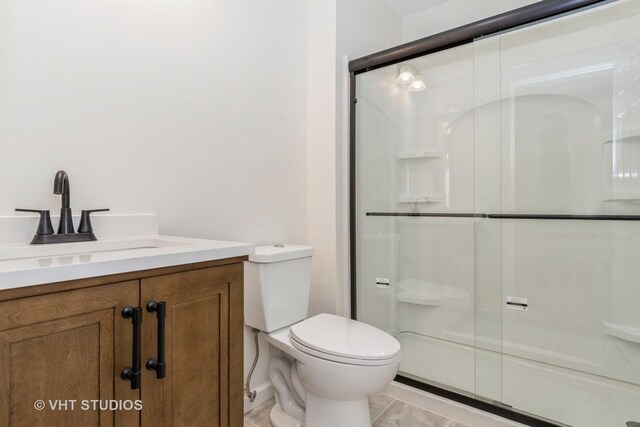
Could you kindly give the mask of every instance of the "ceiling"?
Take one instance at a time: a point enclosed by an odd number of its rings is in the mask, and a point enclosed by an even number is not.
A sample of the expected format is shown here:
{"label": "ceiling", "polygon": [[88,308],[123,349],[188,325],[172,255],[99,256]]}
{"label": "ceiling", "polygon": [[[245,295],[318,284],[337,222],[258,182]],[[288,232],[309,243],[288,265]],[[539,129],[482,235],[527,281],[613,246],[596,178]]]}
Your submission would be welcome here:
{"label": "ceiling", "polygon": [[450,0],[385,0],[388,5],[400,16],[403,17],[417,13],[438,5],[446,2]]}

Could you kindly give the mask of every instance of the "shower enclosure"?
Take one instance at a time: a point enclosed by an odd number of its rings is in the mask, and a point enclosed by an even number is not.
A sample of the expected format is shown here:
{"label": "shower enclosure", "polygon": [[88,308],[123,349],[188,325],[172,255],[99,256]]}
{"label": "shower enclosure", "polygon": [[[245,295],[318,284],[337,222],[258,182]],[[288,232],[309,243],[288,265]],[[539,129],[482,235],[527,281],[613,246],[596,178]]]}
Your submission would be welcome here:
{"label": "shower enclosure", "polygon": [[[628,421],[640,422],[640,0],[621,0],[613,2],[547,1],[515,11],[495,21],[503,25],[493,34],[456,41],[455,29],[443,44],[437,36],[423,40],[424,54],[398,48],[352,62],[352,265],[353,317],[392,333],[403,346],[399,381],[489,407],[534,425],[563,424],[584,427],[624,427]],[[480,27],[463,27],[461,38]]]}

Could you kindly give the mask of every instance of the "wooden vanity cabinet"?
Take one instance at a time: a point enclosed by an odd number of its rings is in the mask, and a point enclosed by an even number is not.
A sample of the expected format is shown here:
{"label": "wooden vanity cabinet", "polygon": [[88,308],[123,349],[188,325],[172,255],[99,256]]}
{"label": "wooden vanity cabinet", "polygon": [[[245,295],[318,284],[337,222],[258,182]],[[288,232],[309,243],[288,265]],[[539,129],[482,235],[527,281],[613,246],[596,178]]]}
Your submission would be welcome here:
{"label": "wooden vanity cabinet", "polygon": [[[80,400],[139,399],[139,390],[131,390],[130,383],[120,380],[117,369],[131,363],[132,344],[130,323],[119,314],[124,307],[138,301],[138,281],[125,282],[4,301],[0,303],[0,426],[99,426],[114,425],[133,426],[137,418],[136,412],[84,411],[80,409]],[[51,411],[49,404],[55,400],[67,401],[64,406]],[[45,408],[38,411],[34,406],[36,400],[44,400]]]}
{"label": "wooden vanity cabinet", "polygon": [[[0,291],[0,427],[36,426],[151,426],[155,427],[202,426],[243,426],[243,286],[243,257],[24,288]],[[122,369],[133,367],[134,321],[121,315],[124,307],[141,308],[140,341],[141,384],[139,389],[131,389],[131,381],[121,379]],[[152,301],[165,304],[166,312],[164,319],[164,344],[165,376],[159,379],[157,372],[144,367],[148,360],[158,358],[159,319],[156,312],[148,311],[146,305]],[[95,410],[82,408],[93,400],[137,401],[142,401],[142,410]],[[37,410],[35,400],[44,400],[45,409]]]}

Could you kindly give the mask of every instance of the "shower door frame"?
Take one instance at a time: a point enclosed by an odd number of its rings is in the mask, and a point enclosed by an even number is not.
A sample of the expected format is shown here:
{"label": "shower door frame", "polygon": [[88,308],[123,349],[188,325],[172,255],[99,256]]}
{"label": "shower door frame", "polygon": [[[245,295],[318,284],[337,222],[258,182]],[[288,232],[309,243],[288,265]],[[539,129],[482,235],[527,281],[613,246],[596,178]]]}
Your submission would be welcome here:
{"label": "shower door frame", "polygon": [[[357,189],[356,164],[356,119],[357,107],[356,76],[366,72],[473,42],[479,38],[491,36],[520,27],[526,26],[616,1],[617,0],[543,0],[536,3],[407,43],[349,61],[349,112],[350,118],[349,145],[349,193],[350,303],[351,319],[357,319],[356,225],[356,193]],[[497,401],[491,401],[420,381],[398,374],[395,381],[529,426],[554,427],[563,425],[516,410],[509,406]],[[569,215],[542,215],[540,219],[550,219],[563,220],[574,219],[639,221],[640,216],[622,216],[600,215],[593,216]],[[446,213],[425,216],[458,217],[463,216],[497,218],[530,218],[532,215],[511,215],[464,213]]]}

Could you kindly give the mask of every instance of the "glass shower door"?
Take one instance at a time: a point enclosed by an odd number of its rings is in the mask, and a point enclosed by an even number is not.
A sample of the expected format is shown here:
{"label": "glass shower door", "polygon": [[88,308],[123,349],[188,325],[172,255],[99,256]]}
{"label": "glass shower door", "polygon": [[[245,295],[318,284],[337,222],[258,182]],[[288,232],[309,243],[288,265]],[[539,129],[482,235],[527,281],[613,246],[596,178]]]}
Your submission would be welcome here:
{"label": "glass shower door", "polygon": [[475,101],[476,207],[492,215],[479,221],[476,248],[476,293],[487,296],[486,304],[476,300],[477,347],[493,331],[501,331],[500,358],[486,356],[489,371],[500,371],[500,384],[486,391],[516,409],[568,425],[602,427],[624,426],[628,421],[640,421],[640,262],[640,223],[619,216],[640,214],[640,1],[621,1],[474,42],[476,93]]}
{"label": "glass shower door", "polygon": [[357,190],[356,194],[357,318],[392,333],[402,343],[403,355],[400,370],[402,375],[471,394],[475,393],[474,304],[474,246],[475,238],[473,152],[473,44],[463,46],[357,75]]}
{"label": "glass shower door", "polygon": [[624,426],[629,421],[640,422],[640,145],[640,0],[619,0],[609,4],[477,40],[461,46],[358,74],[356,80],[355,258],[357,318],[391,333],[402,343],[401,376],[499,404],[558,423],[584,427]]}

